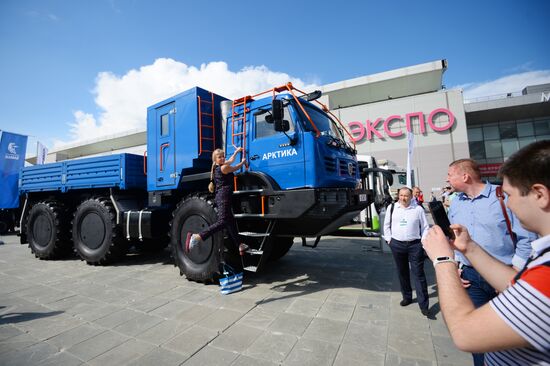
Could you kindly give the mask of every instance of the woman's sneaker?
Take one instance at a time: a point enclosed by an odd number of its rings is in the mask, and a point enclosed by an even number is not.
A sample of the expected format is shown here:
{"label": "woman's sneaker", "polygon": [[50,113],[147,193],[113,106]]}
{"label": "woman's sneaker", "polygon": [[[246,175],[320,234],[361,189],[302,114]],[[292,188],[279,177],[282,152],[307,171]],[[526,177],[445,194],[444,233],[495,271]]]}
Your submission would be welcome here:
{"label": "woman's sneaker", "polygon": [[239,246],[239,250],[240,256],[244,256],[245,252],[249,249],[249,246],[243,243],[242,242]]}
{"label": "woman's sneaker", "polygon": [[185,246],[185,251],[188,252],[201,242],[201,238],[199,234],[193,234],[190,232],[187,233],[187,234]]}

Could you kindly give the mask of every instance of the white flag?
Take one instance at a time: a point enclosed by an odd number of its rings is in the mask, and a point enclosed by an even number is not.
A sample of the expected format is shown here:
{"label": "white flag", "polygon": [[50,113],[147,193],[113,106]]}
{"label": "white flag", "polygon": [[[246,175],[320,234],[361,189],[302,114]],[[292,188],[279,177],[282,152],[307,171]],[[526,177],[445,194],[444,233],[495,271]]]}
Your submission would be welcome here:
{"label": "white flag", "polygon": [[408,149],[407,162],[406,181],[406,185],[410,188],[412,188],[412,181],[411,177],[412,167],[412,162],[414,146],[414,135],[412,132],[408,132],[407,137]]}
{"label": "white flag", "polygon": [[45,162],[48,151],[47,147],[38,141],[37,144],[37,155],[36,164],[39,165],[44,164]]}

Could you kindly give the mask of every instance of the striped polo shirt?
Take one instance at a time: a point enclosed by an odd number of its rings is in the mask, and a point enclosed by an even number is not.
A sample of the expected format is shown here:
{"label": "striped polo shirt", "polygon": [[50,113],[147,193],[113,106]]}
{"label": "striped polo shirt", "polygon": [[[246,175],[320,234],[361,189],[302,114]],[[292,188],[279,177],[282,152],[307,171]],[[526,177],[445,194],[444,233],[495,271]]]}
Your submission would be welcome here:
{"label": "striped polo shirt", "polygon": [[537,240],[532,243],[534,259],[522,274],[519,280],[490,302],[491,306],[495,311],[512,329],[529,342],[530,346],[525,348],[519,348],[500,351],[485,354],[485,363],[490,366],[495,365],[550,365],[550,251],[540,256],[550,245],[550,235]]}

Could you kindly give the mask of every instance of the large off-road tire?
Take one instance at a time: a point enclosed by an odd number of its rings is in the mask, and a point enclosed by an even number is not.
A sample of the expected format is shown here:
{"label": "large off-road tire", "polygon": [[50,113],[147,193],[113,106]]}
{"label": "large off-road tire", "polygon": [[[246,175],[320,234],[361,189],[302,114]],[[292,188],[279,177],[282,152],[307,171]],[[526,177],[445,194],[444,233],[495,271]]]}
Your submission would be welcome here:
{"label": "large off-road tire", "polygon": [[3,217],[0,217],[0,235],[6,235],[8,232],[9,226],[8,219]]}
{"label": "large off-road tire", "polygon": [[214,279],[219,272],[219,268],[223,257],[223,231],[220,231],[198,245],[189,252],[185,252],[185,245],[187,233],[199,233],[215,222],[217,218],[217,214],[214,208],[212,201],[208,200],[206,195],[188,197],[178,204],[177,208],[173,211],[173,218],[170,224],[171,249],[175,264],[179,267],[181,275],[185,275],[188,279],[198,281],[208,281]]}
{"label": "large off-road tire", "polygon": [[72,225],[72,235],[75,249],[79,256],[89,264],[96,265],[103,265],[114,262],[126,253],[128,249],[128,243],[122,235],[121,229],[116,223],[116,213],[110,199],[103,197],[99,197],[86,200],[80,204],[75,213]]}
{"label": "large off-road tire", "polygon": [[281,258],[288,253],[293,244],[294,237],[275,237],[270,240],[274,240],[269,258],[269,261],[275,261]]}
{"label": "large off-road tire", "polygon": [[26,235],[28,239],[29,247],[36,257],[42,259],[53,259],[65,256],[72,251],[72,244],[70,238],[69,221],[64,207],[60,202],[54,201],[41,201],[32,206],[27,217]]}

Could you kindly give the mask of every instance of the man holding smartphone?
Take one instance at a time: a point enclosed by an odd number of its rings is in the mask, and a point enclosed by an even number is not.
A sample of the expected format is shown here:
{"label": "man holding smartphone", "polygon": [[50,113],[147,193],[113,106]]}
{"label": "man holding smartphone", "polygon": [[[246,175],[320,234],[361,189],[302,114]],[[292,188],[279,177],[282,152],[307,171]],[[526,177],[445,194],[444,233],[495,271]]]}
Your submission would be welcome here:
{"label": "man holding smartphone", "polygon": [[[434,226],[423,241],[424,247],[435,267],[441,309],[452,338],[459,349],[476,353],[487,352],[481,362],[487,365],[541,365],[550,363],[550,176],[550,139],[528,145],[511,156],[501,167],[500,174],[503,178],[503,189],[508,195],[507,205],[517,216],[523,227],[538,234],[542,237],[532,242],[532,252],[519,273],[514,268],[491,253],[471,235],[470,230],[463,225],[450,225],[455,233],[455,241],[448,242],[439,226]],[[453,257],[453,249],[458,251],[468,262],[499,294],[487,304],[480,307],[475,304],[462,287],[456,268],[457,264]]]}
{"label": "man holding smartphone", "polygon": [[420,206],[412,201],[412,190],[407,187],[402,187],[398,192],[398,201],[394,203],[387,208],[384,224],[384,237],[391,249],[398,271],[402,296],[401,306],[406,306],[412,303],[412,291],[410,277],[410,272],[412,272],[419,306],[423,315],[429,316],[429,303],[426,278],[424,270],[424,265],[425,255],[421,243],[421,238],[425,236],[429,227],[424,211]]}
{"label": "man holding smartphone", "polygon": [[[535,240],[536,236],[522,228],[515,216],[508,210],[508,214],[515,237],[511,236],[496,191],[497,186],[482,181],[478,164],[473,159],[461,159],[450,163],[448,170],[447,181],[458,193],[451,203],[448,213],[451,224],[459,224],[466,227],[472,239],[478,243],[487,253],[506,265],[522,268],[531,251],[531,241]],[[497,295],[495,290],[462,253],[456,252],[456,257],[464,284],[475,307],[480,307],[488,302]],[[483,366],[483,354],[473,354],[474,366]]]}

